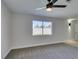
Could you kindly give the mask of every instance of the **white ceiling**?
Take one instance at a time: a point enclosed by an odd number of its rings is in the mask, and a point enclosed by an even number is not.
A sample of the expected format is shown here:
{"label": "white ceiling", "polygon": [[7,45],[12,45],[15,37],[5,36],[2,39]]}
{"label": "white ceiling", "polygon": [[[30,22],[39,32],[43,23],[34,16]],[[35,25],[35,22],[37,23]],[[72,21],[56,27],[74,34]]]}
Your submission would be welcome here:
{"label": "white ceiling", "polygon": [[25,13],[23,14],[30,13],[36,15],[48,16],[49,17],[63,18],[76,17],[78,13],[78,0],[71,0],[70,2],[66,2],[66,0],[59,0],[54,4],[64,4],[68,6],[65,8],[52,8],[54,9],[50,12],[48,12],[44,9],[40,10],[36,10],[36,8],[39,8],[45,6],[47,2],[47,0],[3,0],[3,1],[11,11],[18,13]]}

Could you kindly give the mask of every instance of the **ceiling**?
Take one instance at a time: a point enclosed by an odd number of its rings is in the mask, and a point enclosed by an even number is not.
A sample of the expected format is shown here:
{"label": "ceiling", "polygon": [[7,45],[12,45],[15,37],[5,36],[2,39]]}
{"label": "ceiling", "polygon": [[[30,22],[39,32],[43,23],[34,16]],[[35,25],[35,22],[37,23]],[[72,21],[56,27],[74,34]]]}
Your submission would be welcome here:
{"label": "ceiling", "polygon": [[36,10],[36,8],[44,7],[47,3],[47,0],[3,0],[3,1],[12,12],[20,13],[24,14],[28,13],[36,15],[48,16],[49,17],[63,18],[77,17],[78,15],[77,16],[78,12],[78,0],[72,0],[69,2],[68,2],[65,0],[59,0],[55,3],[56,5],[61,4],[63,5],[64,4],[68,6],[65,8],[53,8],[51,12],[48,12],[44,9],[40,10]]}

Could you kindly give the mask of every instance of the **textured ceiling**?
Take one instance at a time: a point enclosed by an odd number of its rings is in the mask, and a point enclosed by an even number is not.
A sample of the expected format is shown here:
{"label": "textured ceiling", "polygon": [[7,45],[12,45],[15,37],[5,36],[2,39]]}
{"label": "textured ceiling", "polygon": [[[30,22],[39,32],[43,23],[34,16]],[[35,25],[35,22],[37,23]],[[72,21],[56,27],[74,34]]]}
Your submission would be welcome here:
{"label": "textured ceiling", "polygon": [[68,6],[65,8],[52,8],[52,11],[50,12],[48,12],[44,9],[40,10],[36,10],[36,8],[44,7],[46,5],[47,1],[48,0],[3,0],[3,1],[11,11],[18,13],[20,13],[24,14],[28,13],[36,15],[39,15],[51,17],[61,18],[65,18],[76,17],[78,13],[78,0],[72,0],[69,2],[68,2],[65,0],[59,0],[55,3],[56,5],[60,4],[63,5],[64,4]]}

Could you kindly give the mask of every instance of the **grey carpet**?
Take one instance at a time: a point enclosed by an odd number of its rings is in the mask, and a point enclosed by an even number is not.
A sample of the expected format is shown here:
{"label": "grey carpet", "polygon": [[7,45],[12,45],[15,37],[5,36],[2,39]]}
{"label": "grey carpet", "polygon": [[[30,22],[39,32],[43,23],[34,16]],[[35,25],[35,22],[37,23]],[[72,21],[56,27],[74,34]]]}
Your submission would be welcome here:
{"label": "grey carpet", "polygon": [[56,45],[49,45],[37,47],[28,48],[20,49],[12,50],[5,59],[78,59],[78,48],[76,47],[72,47],[65,44],[60,44]]}

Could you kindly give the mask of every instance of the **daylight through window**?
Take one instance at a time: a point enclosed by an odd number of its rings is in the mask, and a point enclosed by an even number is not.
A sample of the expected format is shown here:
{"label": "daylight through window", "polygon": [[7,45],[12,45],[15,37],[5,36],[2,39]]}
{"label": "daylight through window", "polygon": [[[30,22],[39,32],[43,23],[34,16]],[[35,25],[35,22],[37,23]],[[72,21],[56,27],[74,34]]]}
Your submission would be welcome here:
{"label": "daylight through window", "polygon": [[46,21],[39,21],[33,20],[32,24],[33,26],[33,35],[52,35],[52,22]]}

